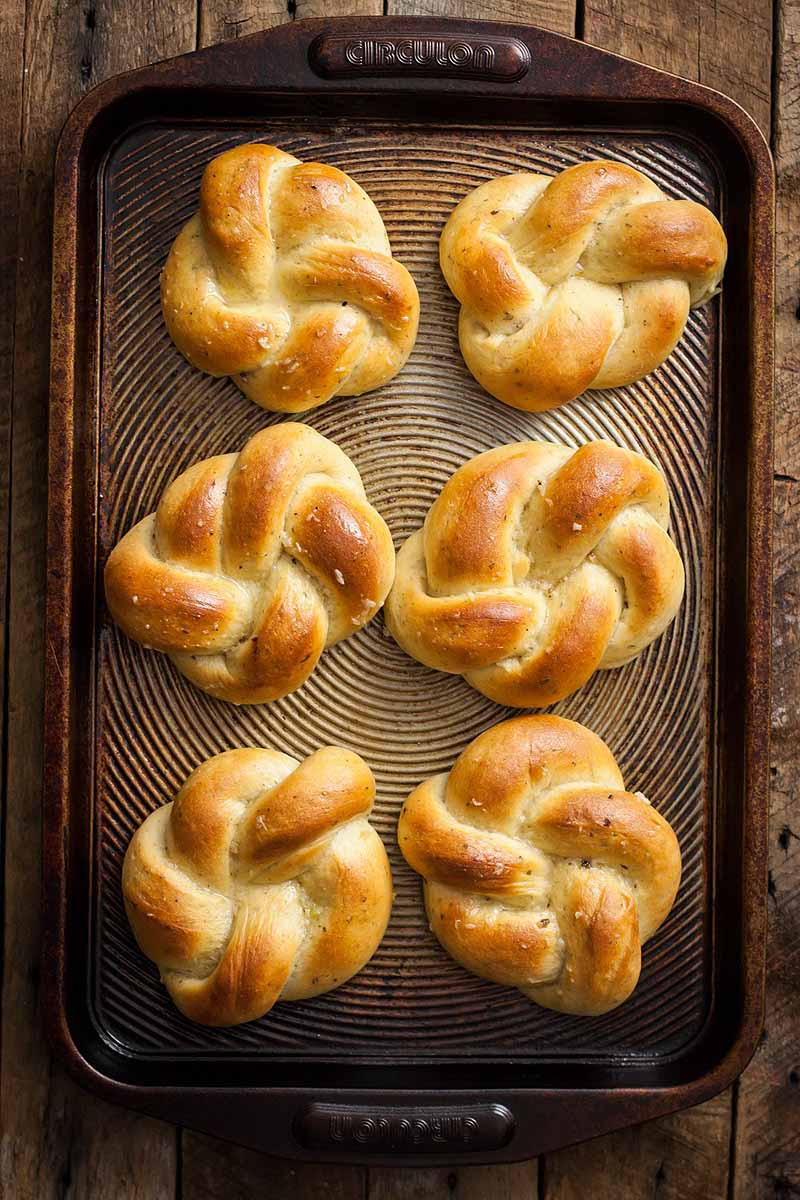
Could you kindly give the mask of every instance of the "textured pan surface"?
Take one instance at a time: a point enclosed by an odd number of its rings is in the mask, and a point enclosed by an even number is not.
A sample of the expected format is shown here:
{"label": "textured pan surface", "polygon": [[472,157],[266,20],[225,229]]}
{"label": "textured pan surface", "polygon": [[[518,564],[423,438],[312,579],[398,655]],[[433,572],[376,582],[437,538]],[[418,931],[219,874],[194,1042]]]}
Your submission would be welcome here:
{"label": "textured pan surface", "polygon": [[[385,633],[381,618],[329,652],[302,690],[270,706],[239,708],[212,701],[183,680],[164,657],[129,642],[110,623],[100,601],[96,667],[95,898],[90,998],[99,1030],[112,1044],[139,1057],[238,1055],[415,1059],[579,1057],[608,1062],[675,1053],[699,1033],[710,999],[707,905],[710,795],[709,730],[715,718],[709,684],[715,555],[717,325],[715,304],[692,315],[679,349],[665,366],[631,389],[592,394],[556,412],[536,416],[515,412],[484,394],[465,369],[456,344],[457,306],[438,271],[437,240],[446,217],[463,194],[485,179],[521,168],[553,173],[576,161],[605,155],[644,169],[668,194],[723,205],[713,167],[689,144],[666,137],[552,133],[508,126],[477,129],[316,121],[263,120],[257,127],[149,128],[123,140],[106,164],[103,224],[103,391],[99,425],[99,561],[127,528],[153,509],[168,481],[196,459],[239,448],[257,429],[281,418],[258,409],[227,380],[214,380],[189,368],[168,340],[160,314],[157,278],[172,239],[195,207],[201,171],[211,156],[245,139],[273,142],[304,159],[319,158],[346,170],[367,189],[385,219],[394,252],[415,277],[421,295],[421,332],[412,358],[399,377],[378,393],[332,402],[304,419],[340,445],[360,469],[370,498],[389,523],[397,545],[418,526],[445,480],[464,459],[499,443],[538,437],[574,445],[601,436],[651,456],[667,475],[673,502],[673,533],[687,568],[686,600],[670,631],[630,666],[596,675],[586,688],[552,710],[587,724],[610,744],[632,789],[643,790],[677,828],[685,870],[678,901],[667,923],[645,949],[642,979],[633,999],[615,1013],[589,1021],[546,1012],[509,990],[470,976],[445,955],[428,930],[417,877],[404,865],[393,836],[401,800],[422,778],[447,768],[473,736],[510,714],[456,678],[432,672],[407,658]],[[354,748],[369,761],[379,784],[374,820],[391,855],[397,897],[389,930],[374,960],[357,978],[325,997],[276,1008],[266,1019],[234,1030],[204,1030],[180,1018],[130,935],[119,894],[122,856],[134,828],[154,808],[170,799],[188,773],[208,755],[239,745],[267,745],[301,757],[328,742]]]}

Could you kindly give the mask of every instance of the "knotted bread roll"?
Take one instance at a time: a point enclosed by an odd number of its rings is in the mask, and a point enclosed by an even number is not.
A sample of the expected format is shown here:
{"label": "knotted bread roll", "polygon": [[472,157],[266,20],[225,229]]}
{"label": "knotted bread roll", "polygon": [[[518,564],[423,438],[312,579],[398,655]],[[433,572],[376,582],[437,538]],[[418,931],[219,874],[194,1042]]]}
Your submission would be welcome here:
{"label": "knotted bread roll", "polygon": [[394,576],[394,550],[389,529],[368,501],[357,469],[337,446],[304,424],[284,423],[257,433],[238,454],[221,455],[193,465],[170,484],[155,511],[130,530],[112,551],[105,569],[105,592],[111,615],[129,637],[167,654],[182,673],[205,692],[236,703],[264,703],[297,689],[311,673],[324,649],[360,629],[379,610]]}
{"label": "knotted bread roll", "polygon": [[370,769],[356,753],[327,746],[300,763],[285,754],[265,749],[237,749],[212,757],[194,771],[173,801],[152,813],[133,836],[123,864],[123,894],[131,927],[142,951],[156,963],[174,1003],[190,1019],[207,1025],[228,1026],[262,1017],[279,1000],[298,1000],[328,991],[351,977],[372,957],[386,929],[392,900],[391,872],[382,842],[367,820],[376,788]]}
{"label": "knotted bread roll", "polygon": [[616,668],[636,656],[663,631],[677,611],[684,589],[684,567],[668,534],[669,498],[661,473],[641,455],[597,440],[576,450],[552,443],[526,442],[499,447],[471,459],[454,473],[431,508],[422,529],[411,536],[398,553],[396,580],[385,606],[388,629],[413,658],[435,669],[464,675],[470,684],[499,703],[519,707],[545,707],[576,691],[597,668]]}
{"label": "knotted bread roll", "polygon": [[486,390],[505,403],[531,412],[549,409],[570,401],[587,389],[624,386],[646,375],[669,355],[683,332],[690,308],[704,303],[716,292],[726,263],[727,245],[721,225],[707,208],[692,201],[668,199],[644,174],[615,161],[593,161],[568,168],[553,178],[535,173],[517,173],[486,182],[465,197],[450,216],[440,239],[440,261],[447,283],[462,305],[459,327],[460,347],[469,370]]}
{"label": "knotted bread roll", "polygon": [[515,718],[486,731],[465,749],[450,772],[426,780],[406,799],[398,825],[398,843],[409,865],[423,876],[427,909],[432,930],[450,955],[464,967],[486,978],[516,988],[541,1005],[564,1012],[590,1015],[604,1013],[622,1003],[635,988],[641,969],[641,947],[664,921],[673,903],[680,880],[680,851],[674,831],[641,794],[627,792],[612,753],[594,733],[571,721],[544,715]]}
{"label": "knotted bread roll", "polygon": [[393,258],[382,219],[366,193],[341,170],[318,163],[304,163],[272,146],[247,144],[223,153],[209,163],[202,178],[199,209],[175,240],[162,275],[162,308],[167,328],[177,347],[193,366],[217,376],[229,375],[248,397],[269,410],[300,412],[322,404],[337,395],[355,396],[384,384],[402,368],[415,342],[419,311],[417,289],[408,271]]}

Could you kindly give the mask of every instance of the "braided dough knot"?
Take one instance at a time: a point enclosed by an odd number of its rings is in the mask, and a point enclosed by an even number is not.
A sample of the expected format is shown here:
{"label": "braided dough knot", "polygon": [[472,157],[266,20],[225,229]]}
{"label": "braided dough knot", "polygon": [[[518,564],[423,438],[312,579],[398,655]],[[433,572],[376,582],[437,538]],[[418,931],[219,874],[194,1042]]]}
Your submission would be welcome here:
{"label": "braided dough knot", "polygon": [[580,688],[596,668],[616,668],[635,656],[660,634],[675,615],[683,594],[685,571],[668,532],[669,498],[662,474],[643,456],[598,440],[576,450],[551,443],[529,442],[502,446],[469,460],[452,476],[429,511],[422,529],[411,536],[398,553],[395,583],[386,605],[387,626],[409,655],[433,668],[462,675],[476,688],[499,703],[519,707],[544,707]]}
{"label": "braided dough knot", "polygon": [[112,551],[105,570],[106,597],[113,618],[131,638],[168,654],[179,670],[201,689],[235,703],[262,703],[297,689],[313,670],[324,648],[362,628],[381,606],[394,576],[394,550],[388,527],[368,501],[357,469],[338,447],[305,425],[286,423],[261,430],[239,452],[197,462],[169,485],[155,511],[130,530]]}
{"label": "braided dough knot", "polygon": [[452,957],[476,974],[520,990],[544,1007],[572,1013],[597,1014],[613,1009],[630,995],[640,975],[641,947],[664,920],[674,901],[680,878],[680,850],[673,830],[641,795],[627,792],[613,755],[597,736],[575,723],[548,715],[510,720],[487,731],[467,747],[450,772],[426,780],[406,800],[397,830],[400,847],[410,866],[424,877],[426,903],[432,930]]}
{"label": "braided dough knot", "polygon": [[389,381],[407,360],[416,336],[419,308],[417,289],[407,270],[393,258],[381,216],[365,192],[343,172],[321,163],[303,163],[270,145],[246,144],[221,154],[208,165],[202,178],[199,210],[176,238],[162,274],[162,309],[170,337],[193,366],[218,376],[230,375],[247,396],[267,409],[296,413],[323,404],[335,395],[355,396]]}
{"label": "braided dough knot", "polygon": [[550,409],[574,398],[587,389],[622,386],[644,376],[667,357],[683,332],[690,308],[703,304],[716,292],[725,266],[728,245],[719,222],[707,208],[693,201],[668,199],[645,175],[618,162],[600,161],[571,166],[553,178],[524,172],[490,180],[466,196],[451,214],[440,240],[440,263],[448,285],[462,305],[459,329],[461,349],[468,368],[485,389],[505,403],[531,411]]}
{"label": "braided dough knot", "polygon": [[327,746],[300,763],[285,754],[263,749],[232,750],[210,759],[193,772],[173,802],[152,813],[133,836],[123,864],[123,891],[129,920],[142,951],[158,965],[166,987],[178,1008],[193,1021],[216,1026],[237,1024],[263,1016],[276,1001],[305,998],[332,989],[357,972],[373,954],[387,925],[391,903],[391,877],[383,843],[366,819],[376,794],[373,775],[358,754]]}

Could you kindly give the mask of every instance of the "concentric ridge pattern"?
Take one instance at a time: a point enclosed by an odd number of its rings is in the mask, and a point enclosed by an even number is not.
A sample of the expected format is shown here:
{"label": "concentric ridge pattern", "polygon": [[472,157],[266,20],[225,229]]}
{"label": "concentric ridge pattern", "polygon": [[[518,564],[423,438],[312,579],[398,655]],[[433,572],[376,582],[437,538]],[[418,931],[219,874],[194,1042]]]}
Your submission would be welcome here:
{"label": "concentric ridge pattern", "polygon": [[[101,610],[96,662],[97,701],[96,856],[100,865],[93,928],[95,1017],[106,1036],[140,1058],[208,1054],[414,1059],[581,1056],[604,1060],[672,1053],[698,1032],[708,1003],[705,848],[708,838],[709,617],[713,596],[716,313],[713,307],[693,313],[680,347],[660,370],[626,390],[592,394],[549,414],[515,412],[484,394],[463,365],[456,340],[457,307],[438,270],[436,239],[451,209],[469,189],[498,174],[522,169],[552,173],[586,158],[614,157],[646,172],[668,194],[719,206],[713,174],[697,154],[679,141],[592,135],[556,136],[524,128],[467,128],[317,122],[310,127],[281,119],[250,128],[198,129],[152,127],[122,143],[107,166],[103,276],[105,392],[100,416],[99,547],[101,562],[123,532],[152,509],[169,480],[196,459],[240,448],[256,430],[277,419],[246,399],[228,379],[215,380],[187,366],[169,341],[159,310],[158,273],[174,236],[195,207],[200,176],[208,158],[241,141],[262,138],[303,159],[319,158],[348,172],[371,194],[386,224],[395,256],[412,272],[422,297],[420,336],[408,365],[387,387],[358,399],[339,399],[304,418],[352,457],[398,545],[412,532],[455,467],[493,445],[531,437],[577,444],[602,436],[648,455],[664,469],[673,499],[673,534],[687,569],[687,595],[675,622],[634,664],[604,674],[552,710],[583,722],[608,741],[630,786],[645,792],[674,825],[683,848],[684,876],[674,913],[645,950],[643,976],[634,997],[619,1010],[591,1022],[540,1010],[515,992],[470,976],[448,958],[427,929],[418,879],[403,863],[394,838],[401,800],[421,779],[448,767],[470,739],[508,713],[455,677],[437,674],[408,659],[387,635],[380,618],[329,652],[301,690],[269,706],[238,708],[211,700],[180,677],[166,658],[125,640]],[[365,757],[378,779],[375,821],[392,859],[397,898],[388,934],[371,964],[349,984],[314,1001],[278,1006],[265,1020],[227,1031],[193,1027],[172,1008],[151,964],[136,949],[121,907],[121,859],[134,828],[153,808],[171,798],[189,771],[207,756],[233,746],[266,745],[303,758],[325,742],[350,747]]]}

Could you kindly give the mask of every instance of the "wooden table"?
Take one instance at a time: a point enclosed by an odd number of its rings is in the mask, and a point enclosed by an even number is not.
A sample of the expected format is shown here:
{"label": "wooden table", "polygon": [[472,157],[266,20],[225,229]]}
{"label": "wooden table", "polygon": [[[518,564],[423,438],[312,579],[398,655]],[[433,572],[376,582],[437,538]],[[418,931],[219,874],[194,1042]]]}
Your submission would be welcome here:
{"label": "wooden table", "polygon": [[109,75],[298,17],[382,12],[382,0],[322,4],[317,0],[47,0],[0,0],[0,253],[0,520],[8,548],[1,584],[4,723],[3,766],[5,913],[2,1006],[2,1143],[0,1189],[11,1200],[251,1200],[404,1200],[668,1200],[777,1200],[800,1195],[800,880],[800,764],[800,629],[798,625],[800,480],[800,271],[800,0],[667,0],[404,0],[388,0],[388,12],[493,18],[539,24],[717,87],[733,96],[754,116],[773,145],[778,175],[774,683],[767,1010],[764,1037],[752,1064],[733,1088],[699,1108],[520,1165],[487,1168],[399,1170],[294,1166],[116,1109],[78,1090],[55,1065],[44,1042],[38,1006],[40,828],[45,507],[52,168],[54,147],[63,121],[85,91]]}

